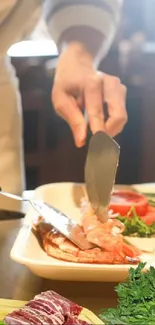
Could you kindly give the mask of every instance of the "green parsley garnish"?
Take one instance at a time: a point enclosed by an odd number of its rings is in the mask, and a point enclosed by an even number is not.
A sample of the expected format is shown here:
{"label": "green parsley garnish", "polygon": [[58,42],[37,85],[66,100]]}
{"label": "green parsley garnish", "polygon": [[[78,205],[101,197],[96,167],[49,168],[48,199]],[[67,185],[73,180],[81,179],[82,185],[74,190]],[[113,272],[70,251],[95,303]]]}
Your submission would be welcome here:
{"label": "green parsley garnish", "polygon": [[108,309],[103,309],[99,316],[106,325],[130,325],[128,324],[137,325],[155,325],[155,268],[151,267],[147,272],[142,272],[145,266],[145,263],[140,263],[136,269],[130,268],[129,272],[129,276],[127,282],[118,284],[115,289],[117,293],[118,297],[118,304],[116,309],[112,308]]}
{"label": "green parsley garnish", "polygon": [[132,213],[132,217],[127,216],[123,217],[119,216],[116,218],[119,220],[125,225],[125,229],[123,233],[124,236],[141,237],[151,237],[155,235],[155,223],[153,223],[150,225],[146,225],[146,223],[137,215],[134,207],[132,207],[129,214]]}

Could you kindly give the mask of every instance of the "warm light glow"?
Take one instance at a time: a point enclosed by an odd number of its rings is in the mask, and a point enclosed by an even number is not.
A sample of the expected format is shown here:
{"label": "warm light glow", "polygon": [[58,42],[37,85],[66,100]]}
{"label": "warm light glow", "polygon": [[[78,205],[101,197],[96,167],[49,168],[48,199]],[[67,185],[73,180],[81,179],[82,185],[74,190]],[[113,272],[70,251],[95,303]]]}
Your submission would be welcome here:
{"label": "warm light glow", "polygon": [[8,51],[8,55],[11,57],[27,57],[46,56],[54,56],[58,55],[58,51],[55,43],[51,40],[44,40],[40,41],[23,41],[15,44],[10,47]]}

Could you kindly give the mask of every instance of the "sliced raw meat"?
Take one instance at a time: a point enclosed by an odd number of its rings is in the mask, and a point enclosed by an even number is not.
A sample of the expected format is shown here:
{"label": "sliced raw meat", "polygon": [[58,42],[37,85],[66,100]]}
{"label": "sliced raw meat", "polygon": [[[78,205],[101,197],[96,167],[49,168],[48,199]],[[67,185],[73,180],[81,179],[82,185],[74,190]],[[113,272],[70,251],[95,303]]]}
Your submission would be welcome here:
{"label": "sliced raw meat", "polygon": [[88,325],[88,323],[83,320],[79,320],[78,317],[73,316],[69,316],[64,324],[65,325],[77,325],[75,324],[80,325]]}
{"label": "sliced raw meat", "polygon": [[29,322],[25,320],[26,319],[22,317],[18,315],[19,316],[17,316],[12,313],[8,315],[7,315],[4,320],[6,324],[13,325],[27,325],[31,324]]}
{"label": "sliced raw meat", "polygon": [[[12,314],[12,318],[18,319],[18,318],[23,320],[29,324],[38,325],[49,324],[53,325],[53,324],[57,325],[65,323],[64,322],[64,317],[60,314],[52,314],[51,316],[39,310],[33,310],[33,309],[29,307],[25,307],[21,309],[13,312]],[[8,324],[8,320],[6,316],[5,320]],[[14,323],[15,325],[15,320]]]}
{"label": "sliced raw meat", "polygon": [[[52,291],[47,291],[35,296],[34,299],[29,302],[22,308],[18,310],[13,311],[13,312],[6,316],[4,321],[9,325],[16,325],[14,324],[23,325],[31,324],[36,325],[60,325],[64,324],[69,317],[73,318],[74,316],[77,321],[77,316],[81,313],[82,307]],[[81,323],[84,324],[86,323]]]}
{"label": "sliced raw meat", "polygon": [[36,300],[37,302],[38,299],[43,300],[43,301],[48,303],[48,305],[52,307],[55,312],[60,312],[64,315],[69,315],[72,313],[75,315],[79,315],[82,309],[82,307],[77,305],[77,304],[65,298],[53,291],[47,291],[35,296],[34,300]]}

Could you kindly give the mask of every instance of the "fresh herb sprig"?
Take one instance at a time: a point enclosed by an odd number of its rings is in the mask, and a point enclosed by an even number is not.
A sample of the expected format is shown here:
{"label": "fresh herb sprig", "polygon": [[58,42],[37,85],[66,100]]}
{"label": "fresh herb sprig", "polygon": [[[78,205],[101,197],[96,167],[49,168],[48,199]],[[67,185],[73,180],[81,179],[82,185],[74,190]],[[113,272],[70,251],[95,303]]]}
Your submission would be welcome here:
{"label": "fresh herb sprig", "polygon": [[155,206],[155,199],[149,198],[148,197],[148,201],[149,205],[153,206],[154,208]]}
{"label": "fresh herb sprig", "polygon": [[[151,237],[155,235],[155,223],[153,223],[150,225],[146,225],[146,223],[138,216],[134,207],[132,207],[130,211],[128,216],[123,217],[119,216],[116,218],[119,220],[125,225],[125,229],[123,233],[124,236],[128,236],[145,237]],[[129,216],[132,215],[132,217]]]}
{"label": "fresh herb sprig", "polygon": [[147,272],[142,272],[145,266],[145,263],[140,263],[136,269],[130,268],[129,272],[129,276],[127,282],[119,284],[115,289],[117,293],[118,297],[118,304],[116,309],[112,308],[108,309],[103,309],[99,316],[106,325],[127,325],[131,324],[138,325],[155,325],[155,268],[151,267]]}

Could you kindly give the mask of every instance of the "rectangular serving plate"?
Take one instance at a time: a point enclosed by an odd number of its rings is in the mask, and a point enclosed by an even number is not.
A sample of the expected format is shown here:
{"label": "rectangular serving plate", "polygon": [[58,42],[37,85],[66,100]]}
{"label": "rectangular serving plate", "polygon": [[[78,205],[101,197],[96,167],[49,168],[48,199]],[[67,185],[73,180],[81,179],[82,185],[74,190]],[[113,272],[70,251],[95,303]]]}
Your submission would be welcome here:
{"label": "rectangular serving plate", "polygon": [[[123,281],[127,278],[129,269],[132,265],[127,265],[89,264],[68,262],[52,258],[46,254],[39,244],[38,240],[32,232],[32,225],[37,216],[36,212],[31,208],[30,208],[24,219],[23,225],[18,234],[10,254],[11,258],[15,261],[28,267],[32,272],[38,276],[49,279],[56,280],[79,281],[111,282],[118,282]],[[52,184],[44,185],[36,189],[34,193],[34,198],[39,198],[59,209],[65,213],[70,217],[78,221],[80,220],[80,200],[83,195],[83,184],[71,183],[54,183]],[[146,270],[151,265],[155,266],[155,254],[143,254],[140,259],[147,262]],[[155,248],[155,238],[150,239],[150,243]],[[136,268],[136,265],[132,266]]]}

